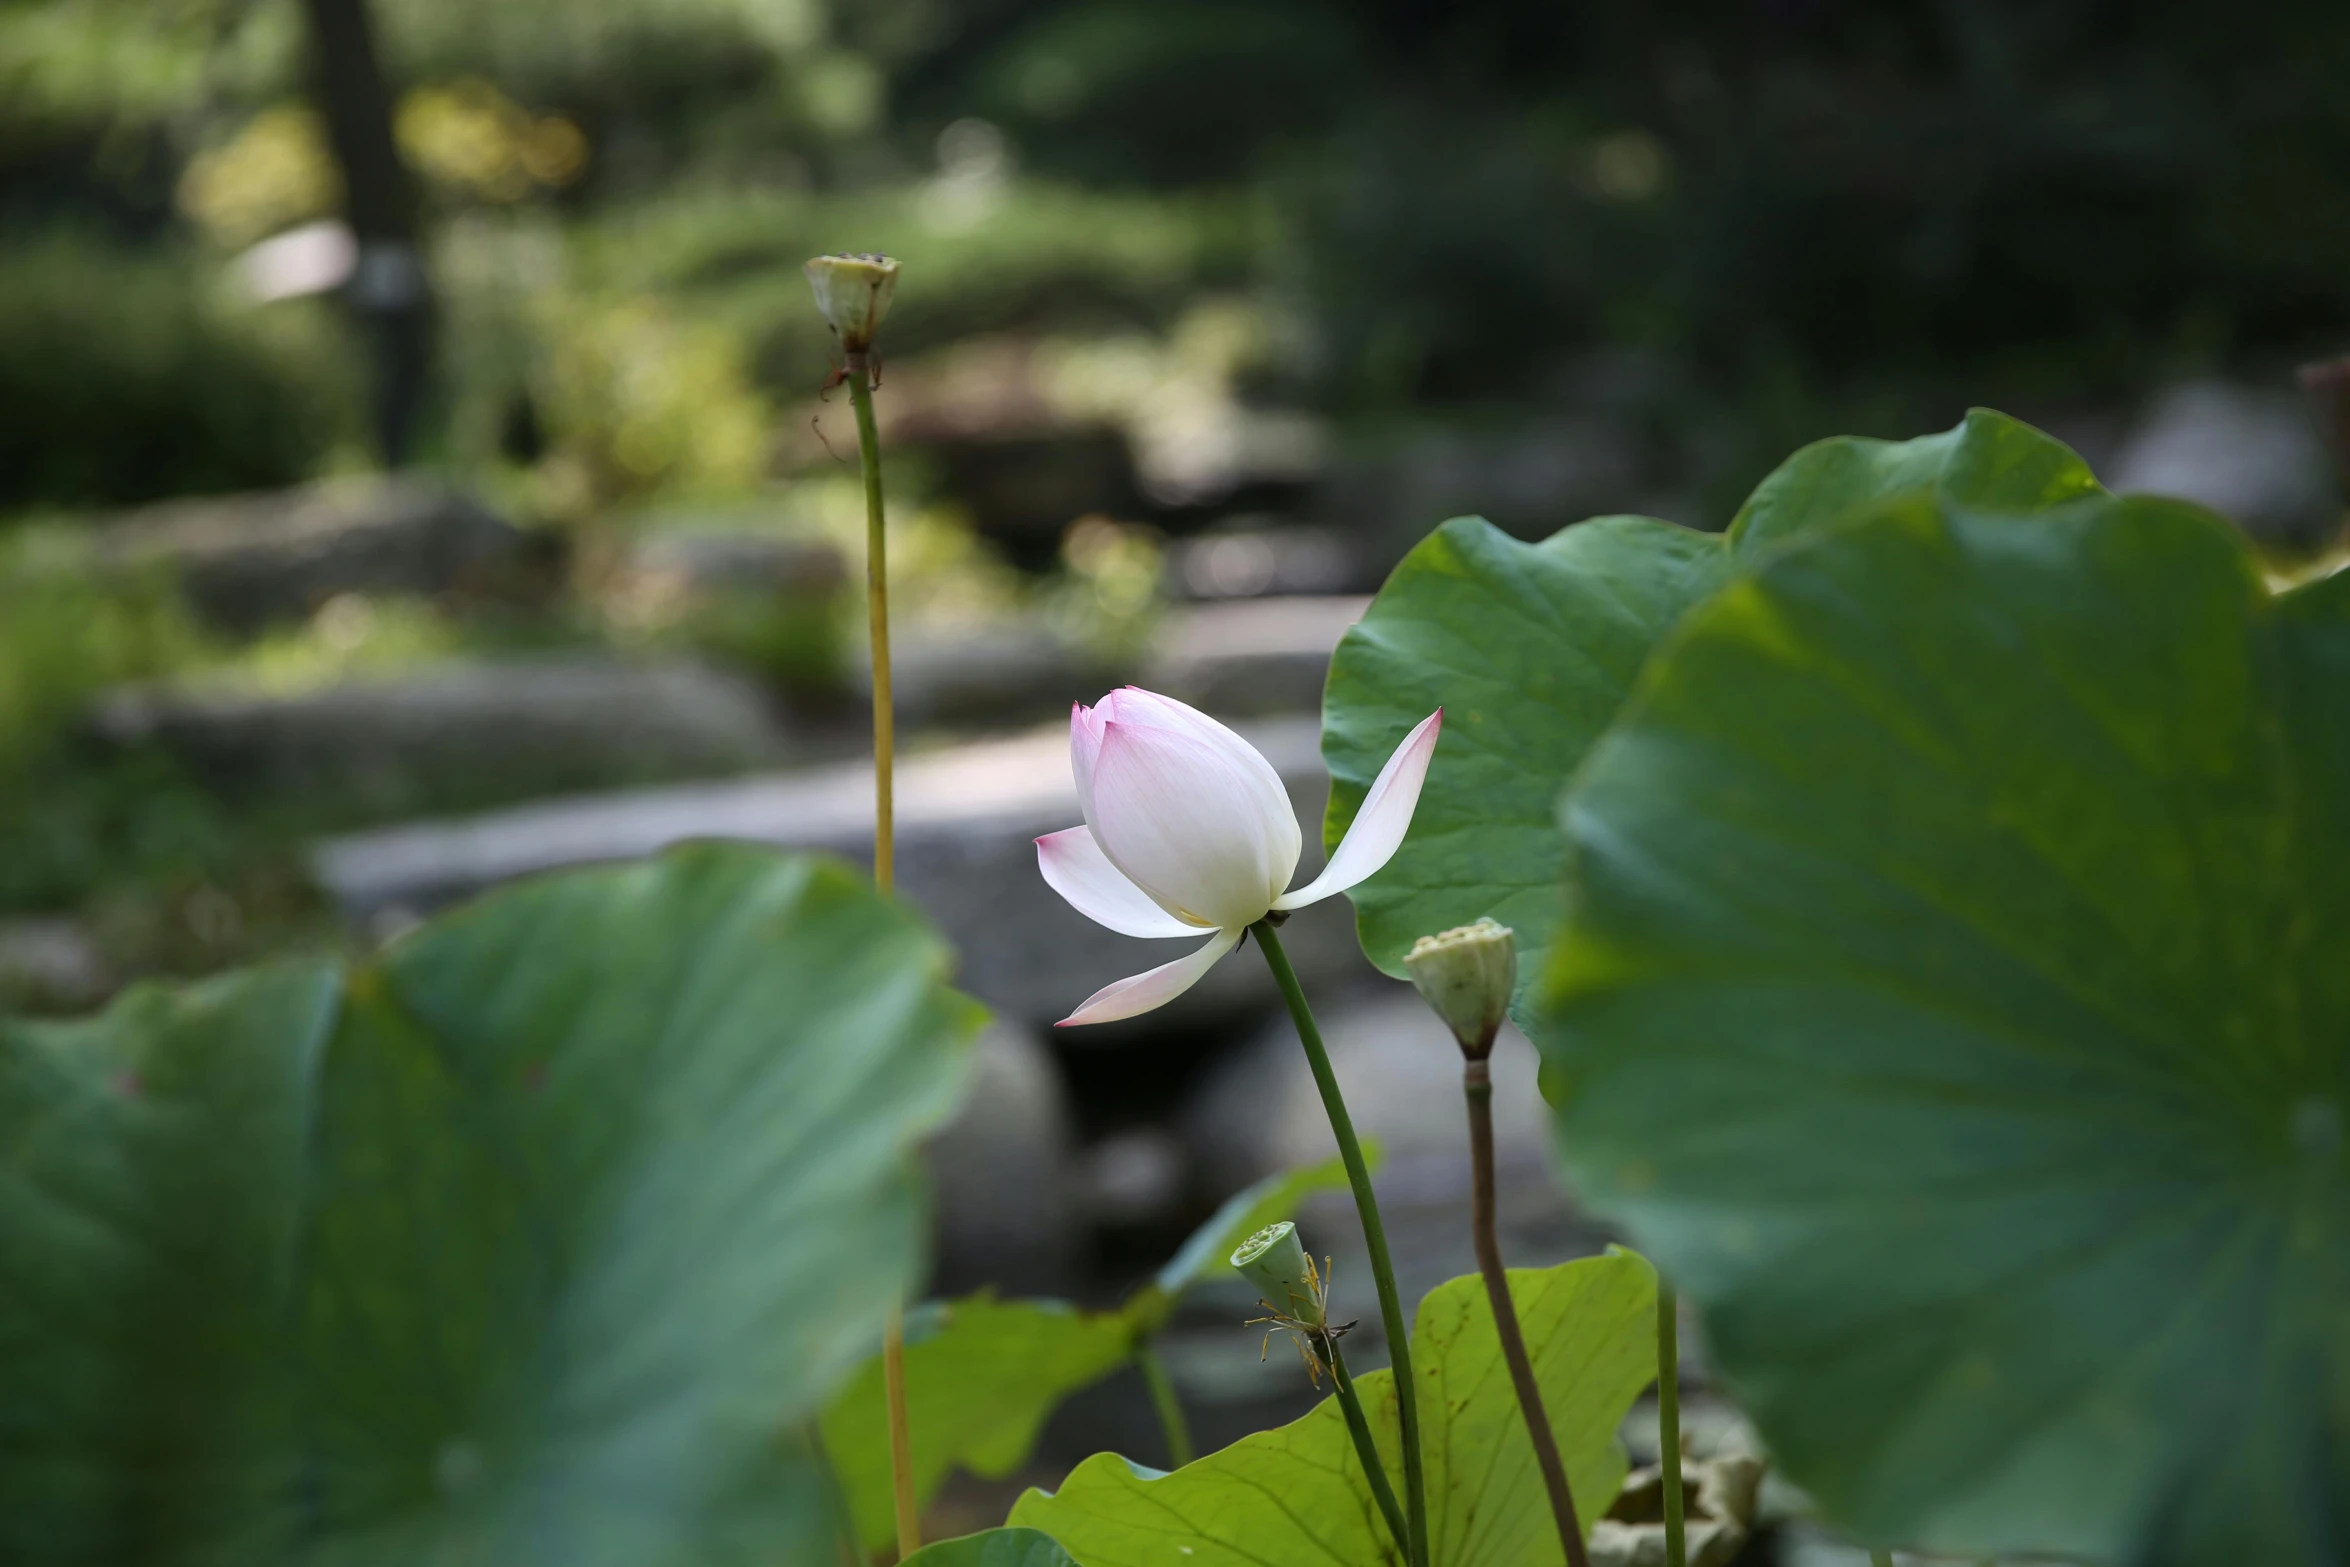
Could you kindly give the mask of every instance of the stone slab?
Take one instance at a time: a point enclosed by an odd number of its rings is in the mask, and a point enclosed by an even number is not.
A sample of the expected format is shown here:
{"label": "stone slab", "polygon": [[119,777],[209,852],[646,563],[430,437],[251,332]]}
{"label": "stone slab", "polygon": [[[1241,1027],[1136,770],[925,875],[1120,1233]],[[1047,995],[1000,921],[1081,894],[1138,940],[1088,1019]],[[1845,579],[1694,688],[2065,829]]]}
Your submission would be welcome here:
{"label": "stone slab", "polygon": [[[1036,868],[1033,838],[1080,821],[1064,727],[902,756],[896,778],[897,873],[900,890],[938,925],[960,954],[960,984],[1007,1016],[1049,1026],[1100,985],[1173,959],[1180,944],[1130,939],[1092,924],[1044,886]],[[311,862],[317,879],[354,920],[392,923],[521,875],[643,855],[693,837],[738,839],[868,860],[873,820],[872,782],[865,764],[852,763],[801,772],[552,801],[463,819],[429,821],[337,837],[318,845]],[[1064,1035],[1068,1048],[1104,1046],[1166,1030],[1200,1029],[1270,1012],[1279,1000],[1259,961],[1245,950],[1223,961],[1193,992],[1159,1014]],[[1329,785],[1320,761],[1318,721],[1291,717],[1242,727],[1287,781],[1309,845],[1298,879],[1320,865],[1318,828]],[[1351,907],[1340,897],[1300,912],[1284,930],[1285,943],[1299,971],[1320,987],[1373,978],[1354,941]]]}

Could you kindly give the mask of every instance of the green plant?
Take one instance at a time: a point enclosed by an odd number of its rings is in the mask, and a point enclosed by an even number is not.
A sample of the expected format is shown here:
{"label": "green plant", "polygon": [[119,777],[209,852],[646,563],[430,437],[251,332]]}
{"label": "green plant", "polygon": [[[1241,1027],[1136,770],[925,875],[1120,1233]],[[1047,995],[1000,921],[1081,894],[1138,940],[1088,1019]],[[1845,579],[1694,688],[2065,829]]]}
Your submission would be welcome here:
{"label": "green plant", "polygon": [[204,261],[184,252],[138,254],[82,239],[56,237],[10,249],[0,261],[0,508],[118,505],[172,495],[270,487],[310,476],[354,428],[355,403],[339,332],[329,317],[300,304],[258,307],[229,300]]}
{"label": "green plant", "polygon": [[1455,740],[1432,761],[1415,830],[1386,869],[1353,891],[1362,946],[1375,965],[1401,979],[1406,950],[1417,937],[1489,916],[1514,927],[1525,955],[1514,1016],[1527,1020],[1527,998],[1559,923],[1565,851],[1554,826],[1557,796],[1600,734],[1614,721],[1646,661],[1686,612],[1767,550],[1894,496],[1932,491],[1984,510],[2030,511],[2097,491],[2091,472],[2062,444],[2001,414],[1977,409],[1955,430],[1902,443],[1839,438],[1802,449],[1760,484],[1722,534],[1706,534],[1644,517],[1606,517],[1575,525],[1533,545],[1517,542],[1481,519],[1454,519],[1431,535],[1403,561],[1332,658],[1322,748],[1333,777],[1324,841],[1339,842],[1395,741],[1439,703]]}
{"label": "green plant", "polygon": [[[1872,1549],[2050,1553],[2148,1567],[2328,1562],[2350,1496],[2350,1342],[2337,1319],[2350,1279],[2350,981],[2329,934],[2349,923],[2350,574],[2272,591],[2243,541],[2190,505],[2110,496],[2060,443],[1982,410],[1939,437],[1813,445],[1763,481],[1722,537],[1614,517],[1529,547],[1457,520],[1408,558],[1334,660],[1324,741],[1334,774],[1330,868],[1283,903],[1352,885],[1366,952],[1401,967],[1399,932],[1467,924],[1419,946],[1417,975],[1466,1052],[1483,1271],[1432,1291],[1391,1371],[1347,1372],[1321,1304],[1274,1309],[1342,1392],[1293,1424],[1198,1458],[1153,1346],[1183,1293],[1317,1186],[1355,1192],[1385,1316],[1399,1315],[1367,1167],[1273,925],[1295,829],[1243,743],[1198,713],[1130,689],[1072,721],[1088,825],[1039,840],[1046,880],[1113,929],[1213,941],[1081,1005],[1082,1019],[1163,1001],[1246,930],[1266,950],[1323,1089],[1343,1159],[1242,1192],[1116,1311],[977,1296],[914,1311],[892,1420],[880,1326],[908,1281],[916,1230],[902,1155],[944,1108],[973,1009],[938,984],[942,955],[906,914],[841,868],[713,846],[506,891],[352,965],[312,962],[131,996],[84,1024],[0,1024],[0,1133],[21,1155],[0,1219],[0,1341],[49,1346],[0,1420],[0,1536],[29,1560],[388,1558],[811,1560],[888,1542],[953,1469],[1007,1476],[1069,1393],[1132,1366],[1155,1394],[1172,1471],[1101,1454],[1014,1505],[1008,1527],[908,1554],[947,1567],[1231,1567],[1294,1556],[1449,1567],[1566,1560],[1625,1472],[1613,1432],[1651,1381],[1675,1430],[1673,1294],[1637,1254],[1506,1272],[1495,1245],[1480,1066],[1506,1000],[1540,1038],[1569,1172],[1702,1311],[1721,1372],[1793,1479]],[[62,592],[15,633],[37,663],[128,671],[188,655],[166,615]],[[42,683],[0,690],[18,736],[54,734],[66,710]],[[1512,991],[1500,914],[1515,920],[1540,983]],[[1534,1430],[1553,1437],[1572,1498],[1543,1483]],[[1494,1305],[1514,1298],[1525,1354],[1512,1360]]]}
{"label": "green plant", "polygon": [[0,1127],[16,1155],[0,1224],[9,1288],[0,1323],[10,1354],[12,1396],[0,1417],[0,1539],[12,1561],[132,1563],[477,1560],[567,1562],[822,1560],[834,1531],[799,1425],[871,1343],[874,1320],[914,1269],[921,1220],[905,1152],[949,1107],[978,1009],[940,984],[945,955],[925,930],[841,865],[707,845],[628,867],[543,879],[446,915],[363,964],[287,964],[179,990],[139,989],[86,1023],[0,1024]]}
{"label": "green plant", "polygon": [[2350,1092],[2350,991],[2322,933],[2343,921],[2350,850],[2330,807],[2350,783],[2350,576],[2271,595],[2245,542],[2192,506],[2106,497],[2071,453],[2016,423],[1979,412],[1950,434],[1902,444],[1835,440],[1800,452],[1760,486],[1722,541],[1615,518],[1521,547],[1472,522],[1449,523],[1407,560],[1334,662],[1325,733],[1337,833],[1372,756],[1433,686],[1447,689],[1448,731],[1476,738],[1432,764],[1414,839],[1356,895],[1366,952],[1391,963],[1400,931],[1484,912],[1514,918],[1549,955],[1514,1010],[1541,1037],[1567,1165],[1587,1199],[1626,1227],[1702,1308],[1723,1373],[1795,1480],[1863,1538],[1973,1555],[2020,1550],[2146,1564],[2325,1561],[2341,1526],[2350,1354],[2331,1309],[2350,1277],[2350,1183],[2339,1151]]}
{"label": "green plant", "polygon": [[[1156,1361],[1152,1346],[1184,1292],[1206,1279],[1232,1276],[1228,1255],[1244,1237],[1294,1209],[1308,1194],[1345,1186],[1344,1166],[1335,1161],[1267,1177],[1229,1199],[1155,1275],[1114,1312],[1087,1312],[1058,1301],[997,1301],[987,1294],[925,1306],[909,1314],[906,1373],[913,1439],[912,1468],[918,1501],[926,1505],[952,1468],[999,1480],[1016,1472],[1028,1460],[1043,1422],[1065,1398],[1131,1364],[1142,1369]],[[890,1541],[892,1525],[881,1359],[873,1357],[824,1412],[823,1435],[864,1548],[877,1549]],[[1189,1438],[1177,1423],[1181,1410],[1160,1406],[1170,1452],[1180,1467]]]}
{"label": "green plant", "polygon": [[2350,977],[2333,937],[2350,913],[2350,844],[2336,804],[2350,795],[2350,578],[2272,597],[2223,523],[2180,503],[2092,498],[2022,522],[1916,497],[1773,558],[1690,617],[1564,805],[1576,901],[1553,961],[1544,1034],[1560,1087],[1562,1146],[1582,1191],[1635,1232],[1705,1307],[1712,1344],[1793,1476],[1866,1536],[1973,1555],[2019,1549],[2150,1563],[2331,1561],[2350,1487],[2340,1436],[2350,1418],[2350,1350],[2337,1309],[2350,1285]]}
{"label": "green plant", "polygon": [[[1012,1509],[1010,1523],[1044,1530],[1087,1567],[1123,1567],[1166,1559],[1169,1550],[1202,1567],[1315,1558],[1370,1564],[1397,1562],[1334,1399],[1288,1426],[1255,1435],[1166,1475],[1106,1453],[1087,1460],[1052,1494],[1030,1491]],[[1554,1560],[1558,1541],[1479,1279],[1461,1277],[1433,1290],[1419,1306],[1414,1348],[1428,1397],[1424,1400],[1431,1559],[1442,1567],[1478,1567]],[[1640,1258],[1621,1252],[1545,1270],[1516,1270],[1509,1281],[1536,1350],[1536,1366],[1570,1472],[1586,1495],[1612,1495],[1625,1471],[1615,1427],[1652,1375],[1653,1272]],[[1397,1405],[1391,1373],[1376,1370],[1357,1379],[1379,1443],[1386,1452],[1398,1447]]]}
{"label": "green plant", "polygon": [[906,1559],[905,1567],[1075,1567],[1074,1559],[1047,1535],[1034,1529],[997,1529],[934,1544]]}

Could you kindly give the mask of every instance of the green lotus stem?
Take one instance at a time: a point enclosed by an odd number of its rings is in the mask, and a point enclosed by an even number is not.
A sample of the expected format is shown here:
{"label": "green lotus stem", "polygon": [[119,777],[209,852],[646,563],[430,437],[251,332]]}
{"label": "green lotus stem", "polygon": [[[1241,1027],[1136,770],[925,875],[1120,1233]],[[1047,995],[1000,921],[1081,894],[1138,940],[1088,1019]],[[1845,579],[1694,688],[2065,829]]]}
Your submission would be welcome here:
{"label": "green lotus stem", "polygon": [[1879,1548],[1871,1548],[1869,1553],[1872,1567],[1894,1567],[1894,1559],[1890,1550]]}
{"label": "green lotus stem", "polygon": [[[844,350],[840,376],[847,384],[857,426],[867,520],[867,563],[875,790],[874,879],[886,893],[894,884],[894,724],[888,618],[886,539],[877,428],[872,405],[872,340],[894,293],[897,264],[883,255],[822,255],[805,266],[821,314]],[[903,1301],[892,1301],[884,1326],[883,1354],[884,1386],[899,1556],[911,1555],[920,1545],[920,1512],[913,1473],[904,1358]]]}
{"label": "green lotus stem", "polygon": [[[852,351],[845,367],[857,424],[867,513],[867,576],[871,659],[875,797],[874,876],[877,887],[887,892],[894,883],[894,721],[889,640],[885,528],[877,429],[873,412],[868,355]],[[893,1303],[885,1326],[883,1358],[895,1513],[900,1556],[909,1555],[920,1546],[920,1510],[914,1483],[904,1361],[903,1303]]]}
{"label": "green lotus stem", "polygon": [[1410,1560],[1408,1523],[1391,1485],[1352,1380],[1334,1337],[1325,1332],[1315,1336],[1314,1348],[1333,1378],[1334,1390],[1375,1499],[1382,1512],[1399,1553]]}
{"label": "green lotus stem", "polygon": [[867,576],[872,692],[876,818],[874,844],[874,878],[879,887],[888,891],[894,882],[894,729],[883,493],[868,355],[852,352],[845,367],[857,425],[867,518]]}
{"label": "green lotus stem", "polygon": [[[1505,1361],[1545,1486],[1565,1560],[1569,1567],[1589,1567],[1589,1557],[1565,1468],[1548,1416],[1512,1298],[1498,1238],[1495,1165],[1489,1060],[1481,1054],[1464,1061],[1464,1087],[1471,1146],[1473,1243]],[[1677,1495],[1668,1502],[1668,1552],[1672,1553],[1679,1534]],[[1685,1567],[1678,1554],[1671,1554],[1671,1567]],[[1486,1030],[1488,1047],[1494,1029]]]}
{"label": "green lotus stem", "polygon": [[1135,1362],[1142,1375],[1154,1406],[1173,1468],[1181,1468],[1193,1461],[1195,1452],[1190,1431],[1177,1391],[1154,1346],[1145,1340],[1136,1351]]}
{"label": "green lotus stem", "polygon": [[1686,1567],[1683,1478],[1678,1395],[1677,1300],[1674,1290],[1659,1274],[1656,1299],[1658,1358],[1658,1417],[1667,1567]]}
{"label": "green lotus stem", "polygon": [[1408,1528],[1407,1560],[1414,1567],[1429,1567],[1423,1463],[1409,1338],[1383,1224],[1361,1148],[1310,1007],[1270,919],[1261,919],[1250,926],[1287,1004],[1309,1062],[1349,1178],[1364,1233],[1389,1349],[1397,1399],[1405,1484],[1405,1505]]}

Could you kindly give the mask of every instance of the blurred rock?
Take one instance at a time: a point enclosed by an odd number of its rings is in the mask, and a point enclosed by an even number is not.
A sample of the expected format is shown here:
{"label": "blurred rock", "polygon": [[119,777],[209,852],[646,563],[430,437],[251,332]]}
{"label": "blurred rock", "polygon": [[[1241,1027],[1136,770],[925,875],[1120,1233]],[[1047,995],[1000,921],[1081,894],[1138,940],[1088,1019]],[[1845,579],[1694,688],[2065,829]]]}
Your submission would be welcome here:
{"label": "blurred rock", "polygon": [[440,666],[287,696],[200,684],[122,688],[101,699],[92,721],[99,736],[118,745],[157,743],[187,760],[206,780],[227,791],[265,790],[387,809],[734,771],[780,759],[785,743],[759,690],[733,675],[688,662],[637,664],[596,656]]}
{"label": "blurred rock", "polygon": [[[1124,429],[1101,411],[1077,406],[1063,393],[1036,342],[1021,336],[975,338],[948,350],[889,368],[875,408],[884,450],[921,454],[935,468],[941,490],[969,511],[975,527],[1025,568],[1049,566],[1068,523],[1091,512],[1133,518],[1145,507],[1131,446]],[[818,418],[833,445],[853,453],[855,434],[844,414],[819,409]]]}
{"label": "blurred rock", "polygon": [[[893,700],[898,723],[904,728],[1014,722],[1031,723],[1066,715],[1073,701],[1091,701],[1113,682],[1112,673],[1101,668],[1081,650],[1034,622],[1016,622],[933,630],[915,627],[892,633]],[[872,671],[860,653],[849,671],[851,685],[862,695],[869,695]]]}
{"label": "blurred rock", "polygon": [[[1398,986],[1381,995],[1335,1005],[1317,995],[1318,1020],[1358,1135],[1383,1147],[1384,1161],[1374,1177],[1406,1300],[1476,1267],[1468,1216],[1471,1181],[1461,1056],[1448,1031],[1413,991]],[[1221,1194],[1269,1173],[1333,1157],[1337,1147],[1301,1045],[1283,1017],[1213,1069],[1181,1112],[1180,1122],[1196,1167]],[[1550,1154],[1548,1111],[1537,1091],[1534,1047],[1513,1027],[1505,1027],[1492,1056],[1499,1214],[1505,1250],[1513,1267],[1543,1265],[1593,1250],[1597,1235],[1577,1222]],[[1342,1277],[1362,1247],[1350,1199],[1341,1193],[1315,1199],[1302,1226],[1314,1250],[1337,1253]]]}
{"label": "blurred rock", "polygon": [[2227,516],[2256,538],[2308,548],[2322,543],[2340,528],[2342,508],[2328,451],[2305,402],[2296,393],[2206,381],[2175,386],[2152,402],[2115,457],[2105,482],[2116,492],[2173,496],[2196,501]]}
{"label": "blurred rock", "polygon": [[998,544],[1014,562],[1034,570],[1051,564],[1068,524],[1093,513],[1131,518],[1146,512],[1126,436],[1111,428],[1077,428],[1051,434],[1021,435],[931,445],[925,450],[938,469],[942,490],[969,510],[975,529]]}
{"label": "blurred rock", "polygon": [[1057,1066],[1036,1035],[1018,1024],[998,1019],[975,1042],[970,1089],[956,1118],[928,1141],[923,1156],[934,1192],[936,1235],[935,1292],[952,1296],[991,1284],[1008,1294],[1058,1294],[1067,1291],[1082,1232],[1071,1172],[1074,1133]]}
{"label": "blurred rock", "polygon": [[115,978],[102,950],[84,928],[68,919],[21,919],[0,922],[0,1004],[43,1010],[81,1009],[102,1001],[115,987]]}
{"label": "blurred rock", "polygon": [[1165,1220],[1178,1210],[1186,1194],[1188,1175],[1187,1151],[1181,1139],[1168,1129],[1147,1126],[1127,1128],[1104,1137],[1085,1150],[1080,1167],[1080,1186],[1088,1215],[1098,1224],[1139,1225]]}
{"label": "blurred rock", "polygon": [[[900,758],[895,783],[897,884],[954,945],[960,960],[958,983],[1010,1018],[1048,1027],[1099,986],[1172,959],[1179,944],[1130,939],[1093,924],[1050,891],[1037,872],[1033,838],[1080,821],[1063,725],[1033,735],[954,746]],[[564,866],[633,857],[694,836],[744,839],[868,860],[873,823],[872,779],[865,763],[851,763],[787,775],[625,792],[347,835],[323,843],[312,856],[315,873],[349,916],[362,924],[389,908],[419,912],[512,877]],[[1058,1042],[1069,1048],[1111,1048],[1152,1036],[1205,1032],[1274,1011],[1280,1002],[1261,961],[1245,948],[1216,966],[1201,984],[1168,1007],[1129,1021],[1076,1031]],[[1335,898],[1299,912],[1283,932],[1293,962],[1317,996],[1372,975],[1355,942],[1350,906]],[[1298,718],[1240,727],[1282,774],[1308,831],[1300,882],[1320,864],[1316,831],[1329,787],[1319,756],[1319,722]]]}
{"label": "blurred rock", "polygon": [[[889,364],[884,375],[885,395],[875,399],[875,416],[884,448],[957,445],[1059,433],[1073,428],[1077,420],[1038,361],[1038,343],[1016,334],[971,337],[937,353]],[[836,422],[826,411],[840,409],[845,400],[835,394],[815,412],[829,426]],[[855,428],[844,418],[837,420],[853,441]]]}
{"label": "blurred rock", "polygon": [[1362,560],[1359,546],[1342,530],[1324,527],[1263,525],[1227,528],[1171,544],[1167,559],[1169,591],[1192,599],[1215,600],[1273,595],[1309,595],[1367,591],[1377,586],[1377,574]]}
{"label": "blurred rock", "polygon": [[1494,431],[1427,430],[1354,448],[1335,465],[1317,511],[1364,542],[1374,570],[1383,573],[1438,524],[1457,515],[1481,514],[1518,538],[1541,538],[1569,523],[1594,515],[1649,509],[1653,495],[1638,427],[1628,420],[1579,415]]}
{"label": "blurred rock", "polygon": [[[1744,1546],[1755,1521],[1757,1499],[1766,1466],[1761,1459],[1743,1454],[1684,1462],[1682,1477],[1685,1502],[1685,1560],[1689,1567],[1728,1567]],[[1650,1466],[1631,1472],[1607,1514],[1593,1523],[1588,1541],[1592,1567],[1668,1567],[1663,1511],[1664,1493],[1662,1468]]]}
{"label": "blurred rock", "polygon": [[1251,716],[1278,713],[1319,713],[1331,655],[1347,628],[1359,620],[1370,602],[1366,597],[1295,597],[1246,600],[1184,607],[1170,612],[1160,627],[1155,650],[1141,678],[1142,685],[1221,715]]}
{"label": "blurred rock", "polygon": [[305,617],[338,593],[431,595],[454,590],[503,592],[529,580],[537,569],[531,539],[462,490],[415,478],[335,480],[279,492],[169,502],[128,515],[105,528],[98,544],[100,559],[122,570],[160,568],[173,574],[199,615],[230,630],[248,631],[268,622]]}
{"label": "blurred rock", "polygon": [[[1158,341],[1134,333],[1070,340],[1011,335],[976,338],[890,367],[876,410],[886,448],[924,453],[938,472],[943,492],[970,510],[976,526],[1025,567],[1047,565],[1066,525],[1085,515],[1202,523],[1216,512],[1301,502],[1327,462],[1322,423],[1301,411],[1243,404],[1235,383],[1260,325],[1210,307]],[[815,413],[836,451],[854,440],[836,403]]]}
{"label": "blurred rock", "polygon": [[2314,427],[2333,465],[2338,492],[2350,496],[2350,355],[2301,365],[2296,377]]}
{"label": "blurred rock", "polygon": [[639,539],[628,551],[622,574],[643,590],[695,595],[723,592],[755,591],[798,600],[827,597],[847,585],[848,570],[839,550],[826,541],[738,530],[663,530]]}

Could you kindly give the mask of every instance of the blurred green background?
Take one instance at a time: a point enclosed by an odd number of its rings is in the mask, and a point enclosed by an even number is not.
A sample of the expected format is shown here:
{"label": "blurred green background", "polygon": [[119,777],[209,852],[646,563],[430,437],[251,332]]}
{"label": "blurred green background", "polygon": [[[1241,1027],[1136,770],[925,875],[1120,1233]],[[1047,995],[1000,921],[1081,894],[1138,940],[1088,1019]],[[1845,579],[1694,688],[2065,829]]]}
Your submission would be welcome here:
{"label": "blurred green background", "polygon": [[[0,964],[0,1000],[76,1005],[130,972],[195,970],[336,936],[299,849],[329,829],[652,776],[768,765],[771,754],[381,769],[227,764],[188,734],[187,689],[285,705],[354,680],[512,660],[687,656],[741,676],[825,756],[854,742],[856,500],[844,411],[819,399],[830,356],[798,264],[823,249],[887,249],[905,263],[882,394],[911,625],[1040,624],[1113,666],[1167,599],[1260,591],[1286,568],[1188,547],[1234,533],[1316,541],[1309,589],[1362,591],[1428,525],[1473,507],[1523,534],[1617,508],[1718,528],[1750,484],[1798,443],[1834,432],[1912,435],[1986,402],[2046,425],[2107,467],[2167,387],[2289,395],[2291,366],[2350,344],[2350,10],[2289,0],[2253,7],[2073,0],[1933,5],[1767,0],[1663,8],[1376,0],[6,0],[0,7],[0,911],[34,956]],[[358,494],[293,488],[376,472],[389,445],[435,496],[419,529],[471,562],[417,579],[328,570],[295,593],[195,592],[252,512],[124,514],[193,497]],[[2339,497],[2277,501],[2279,557],[2329,548]],[[373,165],[343,142],[373,114],[399,162]],[[61,966],[38,946],[59,919],[96,946]],[[271,513],[278,547],[310,525]]]}

